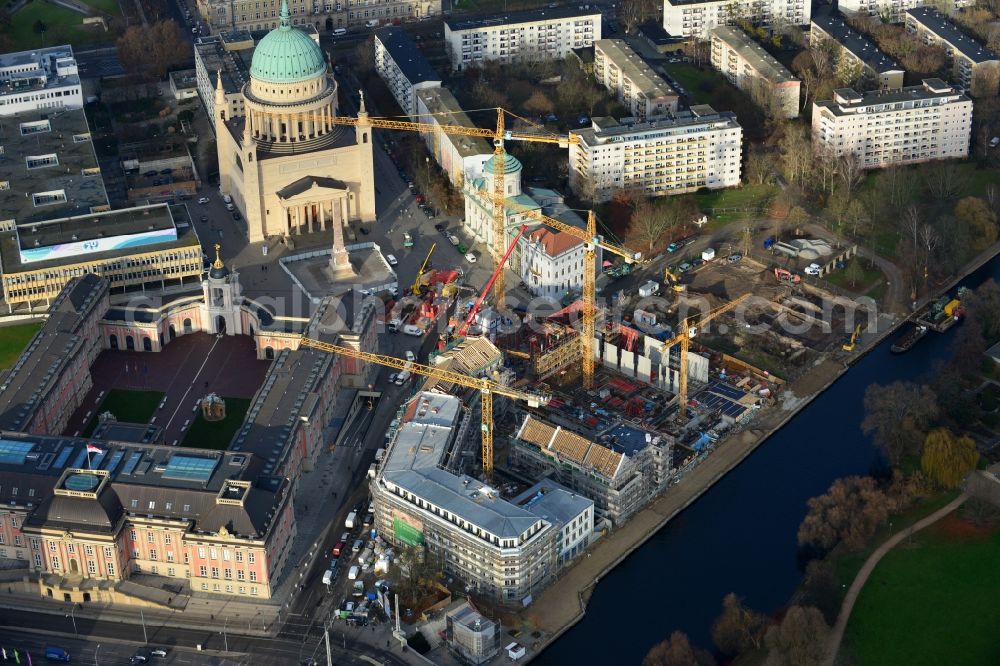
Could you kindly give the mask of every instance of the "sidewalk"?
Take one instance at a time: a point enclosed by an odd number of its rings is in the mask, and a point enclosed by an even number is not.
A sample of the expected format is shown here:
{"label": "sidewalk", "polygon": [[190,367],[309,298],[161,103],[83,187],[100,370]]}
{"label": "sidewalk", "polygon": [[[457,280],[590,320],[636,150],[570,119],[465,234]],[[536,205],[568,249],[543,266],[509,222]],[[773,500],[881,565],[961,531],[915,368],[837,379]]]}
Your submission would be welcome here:
{"label": "sidewalk", "polygon": [[833,628],[827,644],[827,655],[824,662],[825,666],[833,666],[837,656],[849,618],[856,600],[874,569],[883,557],[899,543],[956,510],[970,497],[964,492],[949,504],[907,528],[894,535],[875,550],[860,569],[845,597],[836,622]]}

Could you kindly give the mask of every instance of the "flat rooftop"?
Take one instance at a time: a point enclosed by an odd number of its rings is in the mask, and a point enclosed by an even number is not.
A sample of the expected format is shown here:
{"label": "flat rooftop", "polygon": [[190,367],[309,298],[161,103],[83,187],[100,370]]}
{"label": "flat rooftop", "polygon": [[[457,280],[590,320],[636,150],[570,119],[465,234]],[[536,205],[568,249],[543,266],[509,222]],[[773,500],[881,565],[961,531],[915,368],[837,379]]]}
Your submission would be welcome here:
{"label": "flat rooftop", "polygon": [[879,49],[874,43],[852,28],[847,24],[839,13],[833,11],[825,12],[821,11],[813,13],[811,21],[837,43],[850,52],[876,73],[883,74],[890,72],[904,72],[903,67]]}
{"label": "flat rooftop", "polygon": [[549,479],[543,479],[511,500],[514,503],[551,522],[559,523],[564,525],[569,523],[586,510],[594,505],[593,501]]}
{"label": "flat rooftop", "polygon": [[580,17],[587,17],[596,16],[600,20],[601,10],[597,5],[569,5],[567,6],[553,7],[487,15],[476,17],[446,18],[445,25],[452,31],[476,30],[498,26],[538,22],[547,22]]}
{"label": "flat rooftop", "polygon": [[428,82],[441,82],[441,77],[428,61],[411,37],[404,29],[394,26],[386,26],[375,31],[375,37],[384,47],[389,55],[411,85]]}
{"label": "flat rooftop", "polygon": [[5,219],[14,219],[18,224],[60,216],[88,213],[95,207],[108,206],[108,200],[84,109],[46,109],[7,116],[0,125],[0,143],[3,147],[3,158],[0,162],[0,182],[7,182],[9,187],[0,192],[0,214]]}
{"label": "flat rooftop", "polygon": [[255,396],[242,426],[230,444],[230,451],[252,453],[260,459],[265,473],[270,473],[281,468],[285,457],[291,452],[290,437],[299,420],[309,414],[320,399],[319,390],[322,379],[334,357],[327,353],[312,349],[303,348],[298,350],[283,350],[277,354],[260,388]]}
{"label": "flat rooftop", "polygon": [[815,106],[826,109],[836,115],[854,115],[861,108],[876,112],[897,110],[884,107],[887,105],[920,101],[937,100],[939,104],[970,101],[969,97],[961,93],[940,79],[924,79],[922,85],[905,87],[898,90],[882,92],[874,91],[860,93],[851,89],[838,89],[834,91],[835,99],[816,102]]}
{"label": "flat rooftop", "polygon": [[241,92],[244,84],[250,81],[249,72],[254,49],[253,45],[243,48],[227,48],[223,36],[219,35],[215,35],[208,37],[201,37],[196,40],[194,47],[197,54],[203,62],[210,79],[215,83],[217,73],[221,71],[222,76],[223,88],[226,94],[233,94]]}
{"label": "flat rooftop", "polygon": [[95,275],[87,274],[70,282],[50,306],[50,316],[28,344],[12,368],[0,374],[0,430],[20,430],[26,427],[70,364],[74,362],[77,353],[87,342],[80,329],[83,322],[98,304],[107,288],[104,280]]}
{"label": "flat rooftop", "polygon": [[[72,45],[61,45],[34,50],[0,54],[0,96],[36,92],[42,90],[81,85]],[[0,115],[2,115],[2,106],[0,106]]]}
{"label": "flat rooftop", "polygon": [[[52,527],[106,529],[116,526],[117,518],[126,513],[192,521],[194,532],[215,533],[224,525],[231,533],[248,538],[262,538],[269,528],[286,483],[284,479],[258,474],[259,466],[252,455],[100,440],[1,432],[0,437],[0,502],[37,507],[27,521]],[[95,444],[102,452],[87,454],[87,444]]]}
{"label": "flat rooftop", "polygon": [[712,36],[720,40],[737,53],[753,67],[761,77],[774,84],[784,83],[798,80],[780,63],[759,44],[741,29],[731,26],[720,26],[711,31]]}
{"label": "flat rooftop", "polygon": [[672,96],[677,97],[676,91],[640,57],[638,53],[622,39],[603,39],[594,42],[595,54],[599,51],[604,53],[608,60],[620,69],[623,76],[631,81],[635,87],[648,99],[653,99]]}
{"label": "flat rooftop", "polygon": [[919,7],[905,11],[908,16],[914,19],[941,39],[947,42],[964,56],[976,64],[1000,60],[999,56],[973,37],[967,34],[946,16],[931,7]]}
{"label": "flat rooftop", "polygon": [[[186,205],[182,204],[168,205],[163,203],[48,220],[32,224],[20,225],[13,231],[0,233],[0,270],[7,274],[52,268],[78,263],[133,255],[137,251],[128,236],[149,234],[147,243],[142,245],[142,251],[157,251],[201,245]],[[49,258],[26,262],[22,260],[22,248],[29,249],[48,247],[59,251],[58,245],[63,245],[62,251],[48,252]],[[94,251],[73,251],[72,246],[66,247],[68,243],[82,243],[89,241],[107,241],[107,248]],[[37,235],[39,245],[34,244]]]}
{"label": "flat rooftop", "polygon": [[584,144],[593,145],[613,140],[640,140],[648,138],[651,133],[659,136],[686,135],[699,130],[731,129],[740,127],[733,112],[718,112],[704,105],[692,108],[690,113],[680,112],[676,118],[660,118],[643,122],[625,122],[609,118],[593,119],[592,127],[577,132]]}
{"label": "flat rooftop", "polygon": [[[461,107],[457,100],[451,92],[445,88],[429,88],[416,91],[416,96],[433,117],[428,121],[442,124],[455,125],[470,128],[479,128],[471,120]],[[480,155],[491,155],[494,151],[492,146],[485,138],[457,135],[446,136],[462,157],[470,157]]]}

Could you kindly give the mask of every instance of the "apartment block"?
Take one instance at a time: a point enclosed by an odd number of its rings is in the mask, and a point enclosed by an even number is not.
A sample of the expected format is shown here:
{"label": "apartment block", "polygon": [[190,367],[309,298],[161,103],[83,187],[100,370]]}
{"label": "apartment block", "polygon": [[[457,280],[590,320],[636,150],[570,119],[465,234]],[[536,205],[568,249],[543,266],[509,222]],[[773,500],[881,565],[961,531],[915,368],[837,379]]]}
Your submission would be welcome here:
{"label": "apartment block", "polygon": [[399,27],[386,27],[375,31],[375,60],[376,70],[388,87],[404,113],[414,118],[418,115],[416,93],[420,90],[440,88],[441,82],[440,77],[426,59],[409,34]]}
{"label": "apartment block", "polygon": [[574,5],[553,7],[472,18],[446,18],[444,36],[452,68],[457,71],[489,59],[507,63],[563,59],[574,49],[590,46],[601,37],[601,10],[593,5]]}
{"label": "apartment block", "polygon": [[800,81],[739,27],[721,26],[711,30],[711,61],[714,67],[726,76],[728,80],[741,90],[747,92],[756,103],[764,108],[765,113],[772,117],[795,118],[799,115]]}
{"label": "apartment block", "polygon": [[[840,12],[847,15],[851,15],[860,13],[879,17],[889,22],[896,23],[903,22],[906,12],[911,9],[940,4],[926,0],[838,0],[837,6]],[[948,5],[956,10],[975,5],[975,0],[950,0]]]}
{"label": "apartment block", "polygon": [[996,70],[1000,69],[1000,57],[974,38],[967,34],[947,17],[930,6],[906,10],[905,21],[906,30],[919,36],[925,44],[941,46],[947,51],[952,64],[952,78],[973,95],[983,94],[996,95],[996,89],[979,92],[977,80],[989,69]]}
{"label": "apartment block", "polygon": [[471,128],[476,127],[463,110],[454,96],[448,89],[439,87],[423,89],[416,91],[417,122],[433,124],[439,128],[434,131],[421,133],[427,147],[437,162],[457,188],[461,188],[466,180],[481,176],[484,162],[491,157],[494,151],[493,147],[485,138],[455,134],[450,134],[440,129],[441,124]]}
{"label": "apartment block", "polygon": [[824,11],[813,16],[810,28],[810,39],[812,44],[823,42],[833,43],[837,48],[842,60],[839,67],[855,67],[861,70],[860,86],[867,89],[890,90],[898,90],[903,87],[905,71],[902,66],[884,53],[870,40],[849,26],[841,15],[835,12]]}
{"label": "apartment block", "polygon": [[594,43],[594,75],[597,81],[616,94],[618,101],[625,106],[633,117],[644,120],[667,116],[677,112],[679,96],[667,82],[658,74],[622,39],[602,39]]}
{"label": "apartment block", "polygon": [[84,105],[77,63],[71,45],[60,45],[37,50],[0,54],[0,116],[8,116],[20,113],[46,109],[80,109]]}
{"label": "apartment block", "polygon": [[[559,569],[556,546],[564,522],[537,509],[538,502],[519,505],[502,497],[499,490],[470,477],[449,466],[447,462],[463,458],[455,453],[478,427],[471,428],[472,416],[458,397],[421,391],[405,406],[400,425],[371,485],[375,515],[375,528],[383,538],[398,547],[425,545],[430,556],[439,558],[445,573],[462,581],[482,595],[501,601],[521,600],[542,590]],[[564,495],[565,506],[577,506],[585,518],[593,509],[593,502],[574,503],[572,493],[562,489],[552,489],[553,494]],[[579,524],[577,515],[559,514],[571,524]]]}
{"label": "apartment block", "polygon": [[577,132],[581,142],[570,145],[569,166],[569,186],[581,196],[592,196],[598,201],[609,201],[617,190],[632,190],[645,196],[658,196],[690,193],[702,188],[717,189],[739,185],[742,149],[742,129],[732,112],[717,112],[707,105],[699,105],[679,114],[675,119],[660,119],[648,122],[628,122],[605,118],[594,119],[591,128]]}
{"label": "apartment block", "polygon": [[[385,24],[416,20],[441,15],[441,0],[383,0],[377,3],[371,0],[288,0],[293,27],[305,30],[320,29],[331,31],[337,28],[366,25],[369,21],[376,20],[381,24]],[[231,30],[270,30],[278,27],[281,0],[196,0],[198,12],[214,33]]]}
{"label": "apartment block", "polygon": [[962,159],[968,156],[973,106],[969,97],[939,79],[925,79],[920,86],[906,87],[898,91],[859,93],[850,89],[834,90],[834,100],[816,102],[813,107],[812,134],[815,145],[836,155],[853,154],[865,168],[877,168],[942,159]]}
{"label": "apartment block", "polygon": [[719,26],[732,24],[739,19],[749,20],[756,25],[769,26],[777,22],[794,25],[805,25],[809,23],[811,12],[811,3],[807,0],[664,0],[663,9],[663,27],[672,37],[694,37],[707,40],[712,30]]}

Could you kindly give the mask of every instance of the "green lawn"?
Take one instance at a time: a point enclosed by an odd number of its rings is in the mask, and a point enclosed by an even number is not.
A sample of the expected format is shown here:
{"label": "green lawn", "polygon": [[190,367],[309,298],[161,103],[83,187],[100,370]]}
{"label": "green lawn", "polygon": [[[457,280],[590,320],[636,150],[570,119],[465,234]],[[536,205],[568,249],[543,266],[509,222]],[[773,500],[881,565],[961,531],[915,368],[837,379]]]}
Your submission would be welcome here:
{"label": "green lawn", "polygon": [[845,646],[860,664],[920,666],[924,664],[958,666],[1000,663],[1000,646],[995,639],[1000,633],[1000,606],[995,602],[1000,596],[1000,576],[996,576],[996,564],[1000,559],[1000,529],[984,534],[950,530],[938,524],[915,536],[911,544],[902,544],[886,555],[876,568],[859,597],[848,624]]}
{"label": "green lawn", "polygon": [[184,447],[215,449],[222,450],[227,448],[234,435],[242,423],[250,406],[251,401],[247,399],[225,397],[226,409],[226,416],[223,420],[212,422],[204,420],[199,412],[181,444]]}
{"label": "green lawn", "polygon": [[696,193],[694,197],[700,209],[704,211],[714,208],[767,208],[779,190],[778,185],[744,185],[740,187],[714,190],[706,190]]}
{"label": "green lawn", "polygon": [[710,67],[700,68],[690,63],[665,63],[664,68],[693,98],[694,103],[711,105],[713,109],[719,112],[730,111],[736,114],[738,120],[744,131],[744,139],[763,139],[763,114],[747,95],[733,86],[726,78]]}
{"label": "green lawn", "polygon": [[877,282],[881,281],[883,277],[881,272],[876,268],[871,268],[868,262],[856,257],[850,263],[858,263],[861,267],[861,276],[857,283],[852,285],[847,279],[848,270],[835,270],[824,277],[825,280],[844,289],[857,293],[862,294],[866,293],[874,287]]}
{"label": "green lawn", "polygon": [[[38,0],[34,0],[12,16],[12,23],[8,31],[13,50],[26,50],[61,44],[69,43],[78,48],[104,42],[112,42],[116,39],[114,33],[106,31],[99,26],[84,26],[82,22],[84,17],[76,12]],[[33,27],[38,19],[47,26],[47,32],[40,34],[35,32]],[[102,8],[105,4],[109,4],[108,0],[94,0],[94,6]],[[114,14],[119,14],[116,1]]]}
{"label": "green lawn", "polygon": [[82,434],[86,438],[92,433],[98,422],[99,415],[107,411],[111,412],[118,421],[131,423],[148,424],[165,394],[159,391],[143,391],[116,389],[111,389],[107,394]]}
{"label": "green lawn", "polygon": [[16,361],[32,337],[41,327],[41,321],[32,323],[13,325],[0,328],[0,370],[10,368]]}

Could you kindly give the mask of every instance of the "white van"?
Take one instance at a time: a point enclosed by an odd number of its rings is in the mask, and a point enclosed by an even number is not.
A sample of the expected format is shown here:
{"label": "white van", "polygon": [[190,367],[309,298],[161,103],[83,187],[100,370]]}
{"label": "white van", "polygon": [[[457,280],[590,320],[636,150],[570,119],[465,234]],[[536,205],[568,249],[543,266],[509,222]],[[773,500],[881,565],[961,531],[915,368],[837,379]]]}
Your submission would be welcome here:
{"label": "white van", "polygon": [[328,570],[324,573],[322,583],[328,586],[333,582],[334,571]]}
{"label": "white van", "polygon": [[373,28],[378,26],[380,22],[376,19],[372,19],[372,20],[367,21],[365,25],[366,28]]}
{"label": "white van", "polygon": [[233,203],[232,202],[232,198],[231,196],[227,194],[223,194],[222,196],[224,203],[229,204]]}
{"label": "white van", "polygon": [[355,565],[350,568],[348,576],[349,580],[356,580],[358,576],[360,570],[359,566]]}
{"label": "white van", "polygon": [[399,263],[395,256],[391,254],[386,254],[385,258],[387,262],[390,266],[395,266]]}
{"label": "white van", "polygon": [[334,30],[333,31],[332,35],[337,36],[343,36],[347,34],[347,29],[345,28],[338,28]]}
{"label": "white van", "polygon": [[394,333],[398,332],[402,325],[402,321],[399,319],[394,319],[389,321],[387,325],[387,329],[390,333]]}
{"label": "white van", "polygon": [[405,325],[402,330],[404,334],[416,337],[422,337],[425,332],[418,327],[414,325]]}
{"label": "white van", "polygon": [[357,519],[357,514],[354,510],[348,514],[348,515],[345,521],[345,527],[349,529],[353,529],[355,527],[355,523]]}

